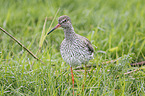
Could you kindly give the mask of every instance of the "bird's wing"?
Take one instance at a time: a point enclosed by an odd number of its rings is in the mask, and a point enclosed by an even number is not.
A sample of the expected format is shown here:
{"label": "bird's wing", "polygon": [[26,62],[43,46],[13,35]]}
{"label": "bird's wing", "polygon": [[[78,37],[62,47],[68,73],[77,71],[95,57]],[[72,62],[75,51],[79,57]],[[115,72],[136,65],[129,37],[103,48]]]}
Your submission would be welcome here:
{"label": "bird's wing", "polygon": [[88,49],[88,52],[89,50],[92,54],[94,51],[94,49],[90,41],[85,37],[81,36],[77,34],[78,36],[78,37],[82,38],[82,39],[84,43]]}
{"label": "bird's wing", "polygon": [[94,51],[94,49],[90,41],[86,38],[85,40],[85,44],[86,43],[89,50],[89,52],[90,50],[92,54]]}

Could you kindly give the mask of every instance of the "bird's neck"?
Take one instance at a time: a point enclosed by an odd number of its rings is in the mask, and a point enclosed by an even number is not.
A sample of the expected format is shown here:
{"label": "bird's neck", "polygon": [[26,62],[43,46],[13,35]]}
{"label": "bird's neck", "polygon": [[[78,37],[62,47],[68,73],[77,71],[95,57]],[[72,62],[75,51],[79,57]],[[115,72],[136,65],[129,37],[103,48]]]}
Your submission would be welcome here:
{"label": "bird's neck", "polygon": [[64,28],[65,38],[67,40],[71,40],[75,38],[76,36],[76,34],[73,27],[71,26],[72,27]]}

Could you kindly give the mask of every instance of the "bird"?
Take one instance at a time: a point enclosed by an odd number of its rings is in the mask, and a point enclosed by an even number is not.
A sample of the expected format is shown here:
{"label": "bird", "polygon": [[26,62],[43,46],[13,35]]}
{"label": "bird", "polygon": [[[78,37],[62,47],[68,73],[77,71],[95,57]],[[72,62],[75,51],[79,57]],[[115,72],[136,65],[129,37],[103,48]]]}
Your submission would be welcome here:
{"label": "bird", "polygon": [[[91,43],[87,38],[75,33],[74,29],[72,25],[70,17],[66,15],[65,15],[58,17],[58,24],[51,30],[46,34],[48,35],[52,32],[59,27],[62,27],[64,32],[65,37],[60,46],[60,49],[61,55],[63,59],[66,63],[70,65],[70,67],[72,78],[72,85],[74,89],[74,79],[72,67],[75,66],[81,65],[84,64],[85,66],[85,74],[86,72],[86,65],[89,61],[90,60],[94,58],[93,56],[94,50],[94,49]],[[73,94],[74,96],[74,92],[73,90]]]}

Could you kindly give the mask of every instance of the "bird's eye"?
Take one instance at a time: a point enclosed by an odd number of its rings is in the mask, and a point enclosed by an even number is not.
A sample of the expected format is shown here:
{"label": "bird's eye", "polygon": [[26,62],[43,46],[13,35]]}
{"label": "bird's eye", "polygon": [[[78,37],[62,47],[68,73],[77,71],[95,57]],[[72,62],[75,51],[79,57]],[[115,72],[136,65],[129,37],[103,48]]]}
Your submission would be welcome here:
{"label": "bird's eye", "polygon": [[65,19],[64,18],[63,23],[68,21]]}
{"label": "bird's eye", "polygon": [[61,24],[66,22],[69,21],[65,18],[66,19],[64,19],[59,23]]}

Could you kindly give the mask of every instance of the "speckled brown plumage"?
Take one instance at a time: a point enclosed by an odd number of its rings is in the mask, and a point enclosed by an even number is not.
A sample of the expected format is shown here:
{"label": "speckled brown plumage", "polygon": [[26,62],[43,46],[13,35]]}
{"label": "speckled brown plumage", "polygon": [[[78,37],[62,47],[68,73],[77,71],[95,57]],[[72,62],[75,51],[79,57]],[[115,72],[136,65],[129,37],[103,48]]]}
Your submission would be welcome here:
{"label": "speckled brown plumage", "polygon": [[[71,66],[73,66],[83,64],[87,64],[88,61],[92,59],[93,59],[93,54],[94,50],[89,40],[86,38],[75,33],[73,26],[72,26],[70,18],[67,16],[61,16],[60,18],[59,16],[58,23],[60,24],[64,31],[65,37],[65,38],[62,42],[60,48],[60,50],[62,57],[66,63],[67,63]],[[65,20],[66,20],[66,22],[62,22]]]}

